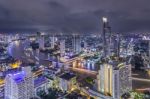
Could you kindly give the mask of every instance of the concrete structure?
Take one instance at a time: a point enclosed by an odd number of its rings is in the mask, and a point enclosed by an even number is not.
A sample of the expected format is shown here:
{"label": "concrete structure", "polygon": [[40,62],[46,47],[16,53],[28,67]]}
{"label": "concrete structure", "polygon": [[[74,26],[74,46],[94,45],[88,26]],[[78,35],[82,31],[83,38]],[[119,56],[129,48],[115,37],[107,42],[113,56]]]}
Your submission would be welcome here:
{"label": "concrete structure", "polygon": [[34,83],[34,94],[37,98],[38,97],[38,93],[41,91],[45,91],[47,93],[48,92],[48,88],[52,87],[51,86],[51,82],[46,78],[47,77],[41,76],[34,79],[34,81],[35,85]]}
{"label": "concrete structure", "polygon": [[80,36],[75,35],[74,34],[72,43],[73,47],[73,51],[75,54],[79,54],[77,53],[81,52],[81,40]]}
{"label": "concrete structure", "polygon": [[37,35],[38,35],[38,39],[39,47],[40,49],[44,49],[45,45],[44,44],[45,42],[44,35],[41,34],[43,33],[38,32]]}
{"label": "concrete structure", "polygon": [[54,36],[50,37],[51,41],[51,48],[54,48],[55,44],[55,43],[57,40],[57,38],[53,35]]}
{"label": "concrete structure", "polygon": [[111,54],[110,51],[110,47],[112,42],[111,41],[111,26],[110,28],[109,23],[106,17],[104,17],[102,18],[103,24],[103,28],[101,29],[103,29],[102,33],[104,34],[102,34],[103,40],[103,47],[104,57],[105,57]]}
{"label": "concrete structure", "polygon": [[120,99],[121,96],[125,93],[131,91],[132,87],[131,72],[131,65],[127,64],[124,62],[110,61],[112,62],[104,63],[100,66],[100,68],[99,73],[97,77],[98,79],[98,91],[102,92],[103,93],[107,96],[111,96],[115,99]]}
{"label": "concrete structure", "polygon": [[38,42],[39,42],[39,47],[40,49],[44,49],[45,46],[44,45],[45,41],[44,43],[44,36],[41,35]]}
{"label": "concrete structure", "polygon": [[63,91],[70,91],[75,89],[76,85],[75,86],[76,82],[76,75],[69,73],[65,73],[60,76],[59,77],[59,88]]}
{"label": "concrete structure", "polygon": [[5,99],[29,99],[33,97],[34,95],[34,84],[32,76],[31,69],[30,67],[24,67],[23,66],[22,71],[19,71],[13,74],[8,74],[5,79],[5,84],[4,88],[5,92]]}
{"label": "concrete structure", "polygon": [[65,44],[65,40],[60,40],[60,52],[61,56],[65,55],[65,49],[66,51]]}

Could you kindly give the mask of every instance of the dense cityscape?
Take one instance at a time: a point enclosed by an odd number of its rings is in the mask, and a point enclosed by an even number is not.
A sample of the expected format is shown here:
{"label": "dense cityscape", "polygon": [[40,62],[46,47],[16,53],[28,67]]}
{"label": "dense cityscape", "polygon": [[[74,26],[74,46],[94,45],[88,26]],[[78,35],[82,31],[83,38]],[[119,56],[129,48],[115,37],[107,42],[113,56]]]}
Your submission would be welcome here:
{"label": "dense cityscape", "polygon": [[102,34],[96,35],[80,35],[76,34],[70,35],[61,35],[51,34],[40,32],[29,34],[1,34],[0,37],[0,99],[121,99],[150,99],[150,64],[149,60],[150,50],[150,40],[147,35],[125,35],[112,33],[107,17],[102,17],[103,25],[103,30]]}
{"label": "dense cityscape", "polygon": [[149,0],[0,0],[0,99],[150,99],[150,13]]}

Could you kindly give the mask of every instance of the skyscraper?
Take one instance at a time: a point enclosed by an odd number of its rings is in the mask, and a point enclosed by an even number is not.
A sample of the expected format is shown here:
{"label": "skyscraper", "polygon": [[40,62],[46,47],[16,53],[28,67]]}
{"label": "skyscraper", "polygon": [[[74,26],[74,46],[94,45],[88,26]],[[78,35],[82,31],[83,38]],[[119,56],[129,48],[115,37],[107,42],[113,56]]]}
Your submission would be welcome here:
{"label": "skyscraper", "polygon": [[51,48],[54,48],[55,44],[56,40],[57,42],[57,37],[55,37],[54,34],[51,38],[50,36],[51,44]]}
{"label": "skyscraper", "polygon": [[65,40],[60,40],[60,53],[62,57],[65,53],[66,48],[65,47]]}
{"label": "skyscraper", "polygon": [[5,94],[5,99],[29,99],[33,97],[34,95],[34,85],[32,76],[31,69],[30,67],[23,67],[22,70],[12,74],[8,74],[5,79],[5,88],[4,86]]}
{"label": "skyscraper", "polygon": [[45,41],[44,43],[44,36],[42,34],[39,38],[39,47],[40,49],[44,49],[45,46],[44,45]]}
{"label": "skyscraper", "polygon": [[100,67],[99,73],[97,77],[98,77],[98,91],[99,91],[105,94],[106,95],[112,96],[115,99],[120,99],[121,95],[122,95],[127,92],[131,91],[132,87],[131,72],[131,65],[127,64],[125,63],[127,62],[120,62],[118,63],[117,61],[113,61],[108,63],[103,63]]}
{"label": "skyscraper", "polygon": [[80,52],[81,52],[81,40],[80,36],[76,35],[75,36],[74,34],[72,43],[73,47],[73,52],[77,54]]}

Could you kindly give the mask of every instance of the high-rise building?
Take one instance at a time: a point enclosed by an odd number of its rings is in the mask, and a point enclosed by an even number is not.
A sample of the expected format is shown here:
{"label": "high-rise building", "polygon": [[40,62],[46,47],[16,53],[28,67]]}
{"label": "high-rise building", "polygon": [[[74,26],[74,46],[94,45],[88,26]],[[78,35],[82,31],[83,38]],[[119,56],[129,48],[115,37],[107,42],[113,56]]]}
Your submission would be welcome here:
{"label": "high-rise building", "polygon": [[111,26],[110,28],[109,23],[106,17],[103,17],[102,19],[103,23],[103,27],[102,31],[103,29],[102,33],[103,41],[103,45],[104,57],[105,57],[111,54],[110,51],[110,47],[112,42],[111,41],[111,36],[112,38],[111,31]]}
{"label": "high-rise building", "polygon": [[98,79],[98,91],[99,91],[105,94],[106,95],[112,96],[115,99],[120,99],[121,96],[125,93],[131,91],[132,87],[131,72],[131,65],[127,64],[125,63],[127,62],[123,62],[111,61],[112,62],[104,63],[100,66],[100,68],[99,73],[97,77]]}
{"label": "high-rise building", "polygon": [[39,47],[40,49],[44,49],[45,45],[44,47],[44,36],[42,34],[39,38]]}
{"label": "high-rise building", "polygon": [[34,82],[32,77],[31,68],[29,67],[24,67],[23,66],[22,71],[19,71],[15,73],[9,74],[8,73],[5,79],[5,84],[4,88],[5,92],[5,99],[29,99],[33,97],[34,95]]}
{"label": "high-rise building", "polygon": [[62,57],[65,53],[66,48],[65,47],[65,40],[60,40],[60,53]]}
{"label": "high-rise building", "polygon": [[81,52],[81,40],[80,36],[76,35],[75,36],[74,34],[72,43],[73,47],[73,52],[77,54],[77,53]]}
{"label": "high-rise building", "polygon": [[40,50],[41,49],[44,49],[45,45],[44,47],[45,40],[44,42],[44,36],[41,32],[37,32],[37,37],[39,45]]}
{"label": "high-rise building", "polygon": [[51,38],[50,36],[51,44],[51,48],[54,48],[55,44],[56,40],[57,42],[57,37],[55,37],[54,34]]}

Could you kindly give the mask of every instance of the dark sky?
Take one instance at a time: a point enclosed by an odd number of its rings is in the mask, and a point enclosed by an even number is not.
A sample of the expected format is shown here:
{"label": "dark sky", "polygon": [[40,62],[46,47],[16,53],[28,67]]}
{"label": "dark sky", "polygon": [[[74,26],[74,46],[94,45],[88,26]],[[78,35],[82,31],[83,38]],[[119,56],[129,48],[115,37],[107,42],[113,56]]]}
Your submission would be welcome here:
{"label": "dark sky", "polygon": [[109,18],[113,33],[114,32],[121,33],[146,32],[150,32],[150,0],[0,0],[0,32],[34,32],[38,31],[47,32],[70,33],[100,33],[101,31],[101,25],[102,23],[101,18],[102,16],[106,16]]}

